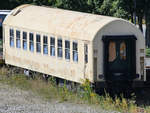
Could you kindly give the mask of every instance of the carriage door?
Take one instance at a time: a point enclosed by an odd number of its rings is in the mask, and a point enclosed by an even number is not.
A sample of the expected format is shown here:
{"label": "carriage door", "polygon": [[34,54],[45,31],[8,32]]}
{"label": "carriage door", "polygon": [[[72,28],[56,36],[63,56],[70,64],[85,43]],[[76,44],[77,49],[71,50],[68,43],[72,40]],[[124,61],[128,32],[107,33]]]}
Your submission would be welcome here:
{"label": "carriage door", "polygon": [[105,58],[105,71],[106,79],[112,81],[117,81],[128,80],[132,80],[134,78],[135,74],[135,49],[133,45],[136,45],[134,44],[133,44],[133,40],[129,39],[121,39],[117,38],[119,39],[111,39],[107,40],[105,46],[106,44],[105,50],[106,56],[104,56]]}

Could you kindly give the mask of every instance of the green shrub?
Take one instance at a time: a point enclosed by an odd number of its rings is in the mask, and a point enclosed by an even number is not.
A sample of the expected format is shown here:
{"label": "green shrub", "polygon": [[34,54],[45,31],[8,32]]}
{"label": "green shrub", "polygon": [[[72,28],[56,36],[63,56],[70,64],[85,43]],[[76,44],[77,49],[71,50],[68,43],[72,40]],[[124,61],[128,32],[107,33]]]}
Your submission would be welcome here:
{"label": "green shrub", "polygon": [[146,57],[150,57],[150,48],[146,48]]}

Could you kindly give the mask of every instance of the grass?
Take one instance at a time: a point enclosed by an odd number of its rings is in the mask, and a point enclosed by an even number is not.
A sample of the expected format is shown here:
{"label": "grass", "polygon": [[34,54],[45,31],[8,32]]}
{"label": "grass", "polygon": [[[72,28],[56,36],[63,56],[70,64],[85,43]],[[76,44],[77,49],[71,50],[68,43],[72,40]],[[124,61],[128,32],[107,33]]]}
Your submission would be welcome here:
{"label": "grass", "polygon": [[150,57],[150,48],[146,48],[146,57]]}
{"label": "grass", "polygon": [[55,78],[52,78],[47,81],[49,82],[45,82],[42,80],[40,75],[36,75],[35,79],[27,79],[22,73],[18,74],[11,74],[8,69],[9,68],[3,67],[1,68],[0,69],[0,83],[8,84],[10,86],[19,88],[23,90],[32,91],[35,95],[39,95],[40,96],[48,101],[55,100],[59,100],[57,101],[62,102],[66,101],[81,104],[85,104],[97,106],[106,110],[121,111],[119,112],[128,113],[142,113],[140,112],[138,111],[144,111],[143,113],[150,113],[150,107],[146,107],[140,108],[135,104],[135,100],[133,99],[128,100],[122,96],[123,97],[119,98],[116,96],[113,100],[106,92],[105,96],[100,96],[95,93],[92,89],[88,80],[84,81],[84,85],[83,83],[79,88],[83,90],[79,90],[71,91],[67,89],[66,85],[60,88],[56,84]]}

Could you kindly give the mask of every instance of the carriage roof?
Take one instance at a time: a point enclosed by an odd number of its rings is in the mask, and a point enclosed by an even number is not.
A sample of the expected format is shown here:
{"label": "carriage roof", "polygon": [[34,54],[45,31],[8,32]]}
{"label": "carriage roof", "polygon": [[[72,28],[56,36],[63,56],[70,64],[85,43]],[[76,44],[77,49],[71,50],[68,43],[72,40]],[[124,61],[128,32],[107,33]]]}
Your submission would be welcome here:
{"label": "carriage roof", "polygon": [[81,40],[93,40],[96,34],[103,28],[108,24],[112,23],[115,21],[123,21],[127,23],[129,23],[128,22],[122,19],[111,17],[104,16],[86,13],[72,11],[55,8],[51,8],[39,6],[32,5],[26,4],[18,7],[13,10],[12,11],[10,15],[6,18],[3,24],[6,25],[27,29],[40,32],[43,33],[43,32],[46,33],[50,34],[59,35],[69,38],[75,38]]}

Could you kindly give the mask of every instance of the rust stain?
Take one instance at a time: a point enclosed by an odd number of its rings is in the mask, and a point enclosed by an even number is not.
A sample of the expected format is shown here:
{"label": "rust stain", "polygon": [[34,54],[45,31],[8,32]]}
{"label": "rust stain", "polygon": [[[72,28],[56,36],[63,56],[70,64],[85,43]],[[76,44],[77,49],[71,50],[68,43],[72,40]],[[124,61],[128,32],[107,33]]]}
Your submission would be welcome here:
{"label": "rust stain", "polygon": [[26,64],[31,64],[30,60],[26,59],[23,59],[23,63]]}
{"label": "rust stain", "polygon": [[72,28],[70,27],[74,25],[72,24],[74,24],[78,21],[85,17],[86,16],[81,16],[79,17],[74,19],[66,28]]}
{"label": "rust stain", "polygon": [[40,64],[34,61],[32,61],[31,64],[37,69],[41,68],[40,67]]}
{"label": "rust stain", "polygon": [[63,71],[64,75],[67,75],[68,71],[68,70],[64,68],[63,70],[65,71]]}
{"label": "rust stain", "polygon": [[48,67],[48,64],[43,64],[43,67],[46,69],[48,69],[49,65]]}
{"label": "rust stain", "polygon": [[53,68],[48,65],[50,64],[41,64],[37,62],[27,59],[22,59],[18,57],[9,55],[10,54],[6,54],[6,59],[7,59],[16,63],[20,63],[29,67],[32,69],[33,68],[37,70],[40,70],[41,67],[43,67],[43,71],[50,73],[57,73],[58,72],[62,74],[63,75],[67,75],[69,74],[67,73],[71,73],[69,75],[73,76],[75,76],[75,74],[76,74],[74,69],[72,69],[69,71],[67,70],[69,69],[64,68],[56,70]]}
{"label": "rust stain", "polygon": [[21,62],[20,58],[18,57],[13,56],[13,58],[12,56],[13,61],[18,63]]}
{"label": "rust stain", "polygon": [[51,68],[52,69],[49,69],[51,73],[55,73],[56,71],[55,70]]}
{"label": "rust stain", "polygon": [[78,33],[73,31],[69,34],[74,37],[78,37]]}
{"label": "rust stain", "polygon": [[72,70],[71,68],[71,75],[74,76],[75,76],[75,70]]}
{"label": "rust stain", "polygon": [[6,53],[5,55],[6,59],[11,59],[11,56],[10,55]]}

